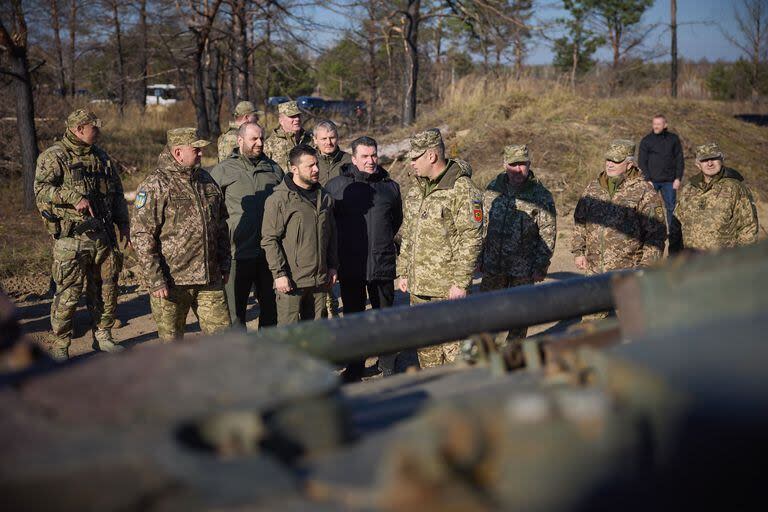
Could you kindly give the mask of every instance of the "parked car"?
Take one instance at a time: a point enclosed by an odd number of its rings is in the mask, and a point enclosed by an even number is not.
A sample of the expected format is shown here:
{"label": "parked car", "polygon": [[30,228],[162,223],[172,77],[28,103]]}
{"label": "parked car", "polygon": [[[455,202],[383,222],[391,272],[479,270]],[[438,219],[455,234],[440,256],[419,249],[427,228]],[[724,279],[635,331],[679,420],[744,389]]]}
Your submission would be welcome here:
{"label": "parked car", "polygon": [[272,96],[268,98],[267,102],[267,106],[270,107],[275,107],[280,104],[285,102],[290,101],[290,98],[286,96]]}

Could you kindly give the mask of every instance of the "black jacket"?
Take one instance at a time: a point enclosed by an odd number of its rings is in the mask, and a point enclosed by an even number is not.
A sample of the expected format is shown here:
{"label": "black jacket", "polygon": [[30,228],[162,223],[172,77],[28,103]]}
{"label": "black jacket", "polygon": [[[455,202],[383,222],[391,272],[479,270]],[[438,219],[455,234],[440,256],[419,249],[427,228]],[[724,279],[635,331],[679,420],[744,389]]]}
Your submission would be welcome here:
{"label": "black jacket", "polygon": [[679,137],[675,134],[666,130],[659,134],[651,132],[642,139],[639,150],[639,166],[647,180],[654,182],[671,182],[677,179],[682,179],[684,170],[684,161],[683,152]]}
{"label": "black jacket", "polygon": [[333,178],[326,184],[325,188],[335,200],[334,211],[338,232],[339,280],[387,280],[396,278],[396,249],[394,238],[402,223],[402,201],[399,186],[381,166],[372,174],[361,172],[352,164],[346,164],[341,171],[341,175]]}

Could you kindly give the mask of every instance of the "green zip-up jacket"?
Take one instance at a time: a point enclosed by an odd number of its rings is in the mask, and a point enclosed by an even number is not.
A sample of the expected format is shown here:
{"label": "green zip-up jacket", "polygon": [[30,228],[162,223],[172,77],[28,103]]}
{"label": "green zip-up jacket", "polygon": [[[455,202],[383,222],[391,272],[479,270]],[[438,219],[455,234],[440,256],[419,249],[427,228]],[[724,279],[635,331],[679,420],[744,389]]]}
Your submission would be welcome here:
{"label": "green zip-up jacket", "polygon": [[328,269],[338,269],[337,234],[333,211],[333,198],[321,187],[317,186],[317,201],[311,202],[305,197],[293,182],[293,173],[287,173],[283,181],[275,187],[273,193],[266,200],[262,231],[261,245],[265,253],[269,267],[275,279],[287,275],[297,288],[307,288],[325,285],[328,281]]}
{"label": "green zip-up jacket", "polygon": [[442,298],[446,298],[452,285],[468,290],[482,245],[483,227],[483,215],[482,194],[471,181],[471,168],[467,162],[448,159],[446,169],[436,182],[417,177],[415,183],[409,189],[404,202],[404,218],[401,251],[397,261],[397,276],[407,277],[409,291],[417,295]]}
{"label": "green zip-up jacket", "polygon": [[250,259],[264,256],[261,246],[261,230],[266,200],[278,184],[282,181],[284,174],[282,170],[274,161],[263,155],[253,160],[241,155],[237,147],[228,156],[211,170],[210,174],[222,190],[228,215],[227,221],[232,257],[236,259]]}
{"label": "green zip-up jacket", "polygon": [[229,273],[231,261],[224,197],[218,186],[205,169],[184,167],[178,164],[166,147],[159,156],[157,169],[149,174],[138,188],[131,224],[132,241],[143,276],[144,283],[151,292],[166,286],[181,285],[208,285],[221,284],[222,273]]}
{"label": "green zip-up jacket", "polygon": [[324,187],[330,179],[341,175],[341,170],[344,165],[352,162],[350,154],[343,151],[337,147],[336,151],[330,155],[324,155],[318,150],[317,159],[318,157],[318,166],[320,174],[319,181],[320,185]]}

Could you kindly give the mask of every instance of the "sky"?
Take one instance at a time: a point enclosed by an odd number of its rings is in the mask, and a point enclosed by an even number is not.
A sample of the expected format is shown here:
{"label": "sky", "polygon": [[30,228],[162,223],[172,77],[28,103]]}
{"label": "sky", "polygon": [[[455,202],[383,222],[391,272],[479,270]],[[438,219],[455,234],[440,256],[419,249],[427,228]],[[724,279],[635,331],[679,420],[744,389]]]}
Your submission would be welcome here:
{"label": "sky", "polygon": [[[710,61],[722,60],[731,61],[738,59],[741,51],[727,40],[723,32],[734,35],[738,32],[734,15],[734,2],[721,0],[678,0],[677,14],[678,30],[678,52],[679,58],[694,60],[706,59]],[[649,24],[668,25],[670,13],[670,0],[657,0],[645,15],[642,22]],[[550,64],[554,55],[546,41],[537,40],[531,45],[529,55],[526,62],[530,64]],[[645,46],[650,49],[656,48],[667,53],[658,58],[662,60],[668,58],[668,52],[670,36],[666,27],[660,27],[649,37]],[[347,27],[358,26],[358,21],[346,16],[328,12],[317,12],[319,20],[326,24],[338,27]],[[543,22],[566,15],[563,11],[556,8],[539,8],[534,16]],[[609,56],[607,49],[601,49],[597,55],[597,59],[608,60]],[[337,33],[328,32],[321,36],[329,42],[338,37]],[[551,0],[542,0],[540,4],[559,3]]]}

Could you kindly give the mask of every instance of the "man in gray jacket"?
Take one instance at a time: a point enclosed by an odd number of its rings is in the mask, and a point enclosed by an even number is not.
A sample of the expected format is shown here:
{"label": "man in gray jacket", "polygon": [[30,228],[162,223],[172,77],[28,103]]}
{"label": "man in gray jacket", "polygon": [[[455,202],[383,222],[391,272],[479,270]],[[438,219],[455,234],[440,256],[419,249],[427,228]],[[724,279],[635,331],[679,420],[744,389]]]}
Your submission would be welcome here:
{"label": "man in gray jacket", "polygon": [[211,175],[223,191],[228,215],[228,223],[232,260],[230,277],[225,289],[231,317],[245,328],[247,303],[251,288],[255,289],[260,311],[258,328],[276,325],[277,319],[275,296],[272,286],[272,277],[261,245],[261,228],[266,200],[283,178],[284,172],[275,162],[263,154],[264,129],[256,123],[243,123],[238,130],[237,145],[230,155],[212,169]]}
{"label": "man in gray jacket", "polygon": [[316,150],[306,145],[299,145],[291,149],[288,156],[291,170],[266,201],[261,245],[265,252],[277,294],[278,325],[284,325],[303,320],[311,320],[325,313],[325,299],[328,288],[336,282],[338,266],[336,228],[333,213],[333,199],[319,184],[319,173]]}

